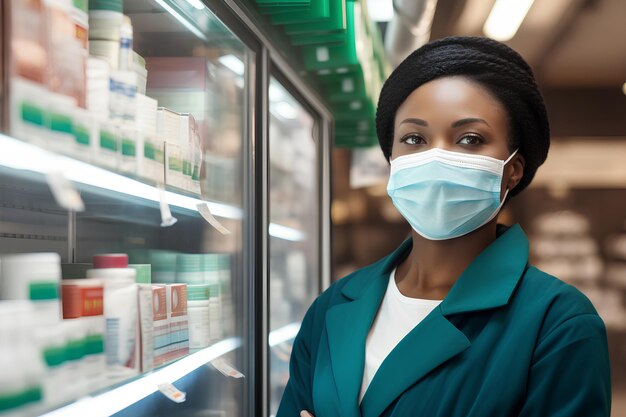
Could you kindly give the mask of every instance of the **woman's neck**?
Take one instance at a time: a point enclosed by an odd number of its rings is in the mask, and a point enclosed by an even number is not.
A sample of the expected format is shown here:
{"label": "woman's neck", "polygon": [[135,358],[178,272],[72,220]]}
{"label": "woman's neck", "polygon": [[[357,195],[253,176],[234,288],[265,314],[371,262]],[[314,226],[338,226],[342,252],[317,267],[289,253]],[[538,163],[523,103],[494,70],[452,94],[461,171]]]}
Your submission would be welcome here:
{"label": "woman's neck", "polygon": [[413,231],[413,247],[407,258],[398,266],[395,276],[397,286],[403,295],[414,298],[435,299],[443,299],[449,291],[461,274],[480,253],[496,239],[496,226],[497,222],[495,219],[470,234],[455,239],[434,241],[426,239]]}

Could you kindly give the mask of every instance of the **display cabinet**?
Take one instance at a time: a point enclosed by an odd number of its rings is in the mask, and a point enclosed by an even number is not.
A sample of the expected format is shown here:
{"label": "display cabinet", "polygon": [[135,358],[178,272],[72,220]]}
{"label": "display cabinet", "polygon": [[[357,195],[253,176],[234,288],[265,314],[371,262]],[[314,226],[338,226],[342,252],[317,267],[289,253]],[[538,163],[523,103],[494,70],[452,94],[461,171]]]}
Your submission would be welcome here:
{"label": "display cabinet", "polygon": [[0,377],[0,416],[268,416],[275,410],[284,382],[290,346],[308,305],[329,282],[330,129],[332,118],[319,98],[300,78],[256,20],[237,1],[165,0],[93,0],[87,1],[10,0],[1,4],[2,129],[0,146],[0,363],[6,371]]}

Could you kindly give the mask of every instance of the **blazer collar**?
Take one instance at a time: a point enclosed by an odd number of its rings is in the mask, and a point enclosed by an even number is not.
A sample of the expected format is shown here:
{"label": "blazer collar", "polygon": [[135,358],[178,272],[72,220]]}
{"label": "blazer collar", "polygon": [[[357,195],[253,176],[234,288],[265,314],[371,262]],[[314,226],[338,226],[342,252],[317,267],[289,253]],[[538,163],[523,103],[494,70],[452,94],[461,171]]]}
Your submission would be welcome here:
{"label": "blazer collar", "polygon": [[[518,223],[510,227],[498,227],[498,238],[493,242],[466,268],[441,304],[441,310],[445,316],[454,314],[500,307],[508,303],[528,262],[529,246],[527,237]],[[392,269],[408,256],[412,247],[412,237],[402,243],[395,251],[370,267],[370,272],[357,275],[343,287],[342,294],[348,298],[354,300],[360,299],[364,292],[372,283],[376,277],[387,278]]]}

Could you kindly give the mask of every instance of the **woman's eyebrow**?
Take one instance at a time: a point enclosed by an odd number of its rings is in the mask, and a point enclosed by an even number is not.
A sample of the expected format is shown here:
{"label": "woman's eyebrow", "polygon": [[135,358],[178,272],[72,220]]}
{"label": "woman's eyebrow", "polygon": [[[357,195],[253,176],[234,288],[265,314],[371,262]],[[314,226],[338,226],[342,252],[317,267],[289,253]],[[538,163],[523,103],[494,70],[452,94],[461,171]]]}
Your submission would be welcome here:
{"label": "woman's eyebrow", "polygon": [[411,123],[426,127],[428,127],[428,123],[424,120],[416,118],[408,118],[404,120],[399,124],[410,123]]}
{"label": "woman's eyebrow", "polygon": [[478,118],[465,118],[455,121],[451,126],[452,128],[456,128],[466,124],[474,123],[479,122],[477,123],[482,123],[490,127],[490,126],[484,119]]}

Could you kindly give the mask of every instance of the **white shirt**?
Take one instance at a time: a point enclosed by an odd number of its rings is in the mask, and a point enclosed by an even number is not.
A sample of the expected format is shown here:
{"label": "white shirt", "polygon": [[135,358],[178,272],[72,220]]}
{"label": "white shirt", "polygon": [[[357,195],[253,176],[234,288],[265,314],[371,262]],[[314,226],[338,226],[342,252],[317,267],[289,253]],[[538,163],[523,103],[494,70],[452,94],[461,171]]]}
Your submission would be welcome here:
{"label": "white shirt", "polygon": [[440,304],[442,300],[432,300],[406,297],[400,292],[396,284],[395,269],[391,272],[387,289],[366,340],[366,356],[362,384],[359,399],[360,404],[365,393],[375,374],[385,359],[400,341],[415,327],[435,308]]}

